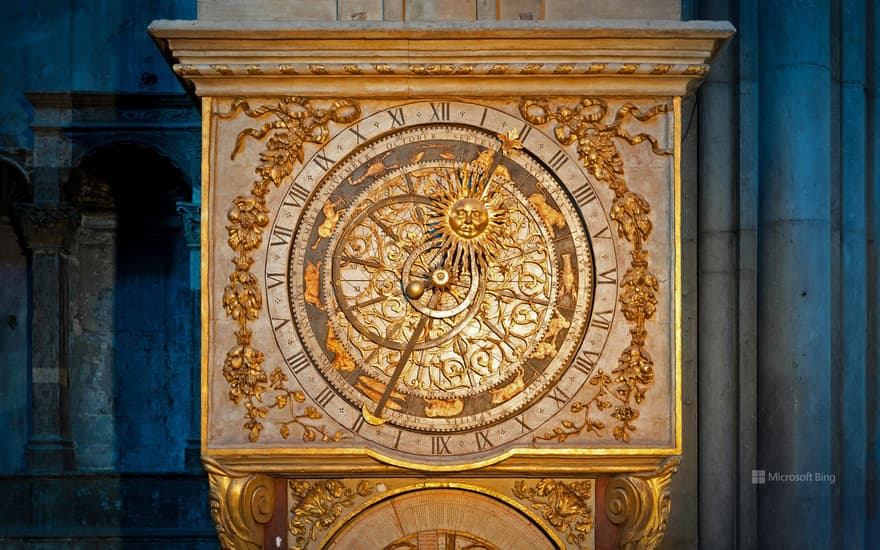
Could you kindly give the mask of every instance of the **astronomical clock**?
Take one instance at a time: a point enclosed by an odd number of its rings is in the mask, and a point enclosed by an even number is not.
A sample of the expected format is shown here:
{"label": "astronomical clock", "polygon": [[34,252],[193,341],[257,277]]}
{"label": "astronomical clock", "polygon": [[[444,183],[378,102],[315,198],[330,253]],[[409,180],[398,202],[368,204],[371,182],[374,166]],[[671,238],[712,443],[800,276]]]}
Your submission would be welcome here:
{"label": "astronomical clock", "polygon": [[715,23],[676,23],[660,29],[590,27],[495,28],[381,26],[231,29],[215,23],[156,22],[150,31],[203,106],[202,252],[202,454],[211,482],[211,507],[221,541],[226,548],[654,548],[662,536],[670,509],[668,485],[681,453],[681,98],[696,85],[731,28]]}

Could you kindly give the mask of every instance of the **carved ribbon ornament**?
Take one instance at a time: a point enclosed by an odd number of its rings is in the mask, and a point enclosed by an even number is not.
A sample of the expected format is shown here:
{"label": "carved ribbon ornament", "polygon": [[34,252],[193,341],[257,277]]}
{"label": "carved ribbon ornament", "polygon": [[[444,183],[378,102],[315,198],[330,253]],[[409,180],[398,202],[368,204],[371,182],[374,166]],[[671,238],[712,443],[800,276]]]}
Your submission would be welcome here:
{"label": "carved ribbon ornament", "polygon": [[[309,143],[321,145],[329,138],[329,123],[346,124],[358,119],[361,114],[359,104],[347,99],[334,100],[328,108],[317,107],[308,99],[297,97],[284,97],[276,105],[266,105],[253,109],[244,99],[236,98],[228,112],[215,114],[221,118],[230,118],[241,112],[253,119],[272,118],[260,127],[245,129],[239,133],[231,158],[235,158],[242,148],[246,138],[264,140],[266,147],[260,154],[260,162],[255,171],[259,177],[254,181],[250,194],[235,197],[227,214],[228,245],[237,255],[233,260],[235,267],[224,290],[223,306],[228,317],[237,323],[236,345],[228,351],[223,366],[223,374],[229,385],[229,398],[236,404],[244,403],[246,409],[244,426],[252,443],[258,440],[270,408],[289,411],[289,420],[280,424],[279,431],[283,439],[289,437],[291,425],[299,426],[304,441],[339,441],[345,437],[342,432],[328,433],[323,425],[314,424],[323,417],[316,407],[305,405],[306,396],[303,392],[286,388],[287,376],[279,367],[268,375],[263,366],[264,353],[252,347],[252,333],[248,325],[258,317],[262,308],[262,294],[257,278],[251,271],[254,260],[250,255],[262,245],[263,233],[270,220],[265,198],[273,187],[278,187],[304,159],[304,144]],[[270,391],[276,400],[269,405],[263,395]]]}
{"label": "carved ribbon ornament", "polygon": [[650,143],[652,152],[657,155],[671,155],[673,151],[661,148],[656,138],[644,133],[631,135],[622,125],[630,119],[645,122],[669,111],[672,107],[664,103],[643,110],[629,102],[619,108],[610,122],[606,121],[609,105],[599,98],[584,98],[574,106],[551,106],[546,99],[526,99],[519,104],[520,112],[527,121],[539,127],[555,121],[554,134],[557,140],[564,145],[574,144],[584,167],[595,179],[615,192],[609,216],[616,224],[618,235],[630,244],[630,265],[619,283],[623,290],[619,297],[620,311],[630,325],[630,343],[621,354],[610,374],[598,369],[589,382],[597,388],[589,400],[574,402],[569,409],[581,415],[581,421],[564,420],[561,425],[538,439],[564,441],[572,436],[587,432],[599,433],[606,424],[589,416],[593,405],[600,411],[612,408],[611,417],[617,421],[612,434],[617,441],[629,441],[631,432],[636,430],[634,423],[639,416],[638,406],[644,401],[647,389],[654,381],[653,360],[646,347],[646,324],[656,313],[658,279],[649,270],[648,253],[644,246],[651,233],[650,205],[644,197],[629,189],[625,180],[623,159],[617,146],[617,140],[634,146],[644,142]]}

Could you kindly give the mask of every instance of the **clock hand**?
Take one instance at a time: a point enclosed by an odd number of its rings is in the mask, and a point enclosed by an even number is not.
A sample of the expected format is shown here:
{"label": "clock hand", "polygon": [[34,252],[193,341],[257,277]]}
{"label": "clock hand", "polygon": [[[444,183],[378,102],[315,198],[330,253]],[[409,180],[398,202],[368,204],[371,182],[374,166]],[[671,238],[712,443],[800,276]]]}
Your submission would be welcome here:
{"label": "clock hand", "polygon": [[[397,365],[390,378],[385,390],[377,403],[373,413],[369,413],[365,404],[362,409],[365,420],[372,425],[378,425],[382,424],[386,421],[381,418],[381,414],[395,386],[401,375],[406,364],[416,345],[417,341],[421,335],[429,319],[427,315],[422,314],[405,349],[402,353]],[[435,288],[429,304],[427,308],[432,309],[438,304],[441,294],[439,290]]]}

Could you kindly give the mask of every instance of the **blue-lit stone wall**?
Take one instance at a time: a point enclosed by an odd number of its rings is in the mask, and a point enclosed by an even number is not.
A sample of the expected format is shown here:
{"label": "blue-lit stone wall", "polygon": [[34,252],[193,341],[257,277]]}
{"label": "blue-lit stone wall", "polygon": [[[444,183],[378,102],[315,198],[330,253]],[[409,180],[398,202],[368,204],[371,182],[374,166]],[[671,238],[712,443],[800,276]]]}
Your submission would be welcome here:
{"label": "blue-lit stone wall", "polygon": [[[198,465],[198,289],[190,275],[199,255],[178,212],[178,203],[198,203],[199,163],[199,114],[145,31],[155,18],[193,19],[196,15],[195,1],[153,0],[126,2],[44,0],[4,4],[0,25],[4,48],[0,69],[0,289],[0,548],[217,548],[208,508],[207,482]],[[75,222],[62,246],[46,240],[38,223],[18,214],[12,203],[22,201],[49,212],[58,205],[71,206]],[[34,322],[49,317],[53,323]]]}
{"label": "blue-lit stone wall", "polygon": [[[2,8],[0,74],[0,412],[0,548],[216,548],[208,511],[206,480],[198,468],[197,347],[198,244],[177,214],[181,202],[198,209],[199,114],[144,31],[153,19],[196,19],[197,0],[37,0],[8,2]],[[727,19],[739,29],[697,95],[684,101],[683,188],[684,460],[672,486],[672,512],[663,548],[880,548],[880,341],[878,251],[880,236],[880,110],[877,106],[880,41],[878,8],[869,0],[683,0],[682,19]],[[479,1],[470,3],[473,19],[491,19],[501,13],[571,19],[597,14],[638,17],[652,2]],[[284,9],[326,19],[402,18],[402,2],[291,0]],[[51,239],[9,203],[28,202],[44,213],[69,204],[73,218],[58,218],[56,226],[71,239]],[[753,472],[814,475],[812,483],[754,483]],[[242,2],[203,2],[206,12],[260,15]],[[409,14],[459,14],[430,8],[430,0],[408,0]]]}
{"label": "blue-lit stone wall", "polygon": [[181,93],[180,86],[164,60],[144,30],[153,19],[192,19],[196,17],[196,0],[141,0],[121,2],[100,0],[36,0],[38,1],[4,2],[0,22],[4,53],[0,66],[0,150],[30,149],[33,143],[33,134],[30,127],[34,110],[22,92],[29,91],[62,91],[152,93]]}

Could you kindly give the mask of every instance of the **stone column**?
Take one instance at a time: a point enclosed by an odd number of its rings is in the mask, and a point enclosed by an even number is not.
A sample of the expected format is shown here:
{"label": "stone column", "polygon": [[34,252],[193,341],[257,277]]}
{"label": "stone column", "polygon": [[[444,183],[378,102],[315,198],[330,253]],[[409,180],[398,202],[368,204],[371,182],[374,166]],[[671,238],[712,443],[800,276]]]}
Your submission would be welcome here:
{"label": "stone column", "polygon": [[832,379],[832,398],[835,404],[833,455],[833,472],[836,478],[833,490],[835,501],[833,531],[841,549],[870,547],[865,545],[867,428],[866,423],[866,378],[868,309],[867,226],[866,187],[868,159],[866,155],[867,84],[866,65],[867,41],[865,0],[843,0],[837,7],[837,21],[832,17],[832,39],[838,46],[834,79],[837,103],[839,152],[834,156],[833,190],[837,200],[832,199],[834,267],[832,271],[834,294],[835,331]]}
{"label": "stone column", "polygon": [[78,215],[72,207],[61,205],[19,204],[15,206],[16,216],[22,230],[25,245],[32,255],[32,271],[31,382],[32,386],[31,433],[25,451],[25,462],[28,470],[38,472],[71,470],[74,466],[74,449],[71,441],[68,393],[67,309],[66,258],[78,221]]}
{"label": "stone column", "polygon": [[190,376],[190,390],[191,406],[188,437],[185,452],[185,466],[187,470],[197,470],[201,468],[200,427],[201,410],[200,406],[201,384],[200,374],[201,370],[200,353],[201,318],[200,313],[200,204],[188,202],[177,202],[177,211],[181,218],[185,237],[189,251],[190,275],[189,279],[192,296],[192,358]]}
{"label": "stone column", "polygon": [[114,322],[114,288],[116,283],[117,233],[118,222],[110,207],[97,211],[86,210],[87,205],[79,203],[82,212],[76,246],[71,256],[71,268],[68,281],[71,292],[68,312],[71,318],[70,345],[71,357],[75,358],[70,375],[71,400],[70,409],[72,426],[71,433],[77,449],[77,470],[108,471],[118,467],[119,451],[118,441],[125,436],[119,433],[115,411],[116,399],[125,398],[117,393],[115,376],[114,349],[117,344]]}
{"label": "stone column", "polygon": [[867,87],[866,152],[868,160],[866,188],[866,228],[868,245],[867,254],[867,286],[866,295],[868,306],[866,349],[866,435],[867,439],[866,460],[866,519],[864,548],[880,548],[880,162],[880,100],[880,11],[874,2],[866,2]]}
{"label": "stone column", "polygon": [[738,5],[738,19],[734,20],[738,28],[739,98],[738,144],[739,148],[738,199],[738,307],[737,322],[739,407],[738,412],[738,440],[737,449],[739,471],[737,509],[738,548],[754,548],[758,547],[757,530],[757,485],[752,483],[751,472],[757,468],[757,374],[758,310],[757,304],[759,171],[758,162],[761,146],[759,136],[759,65],[758,0],[739,0]]}
{"label": "stone column", "polygon": [[766,471],[766,483],[758,489],[758,539],[761,548],[831,548],[831,486],[827,483],[774,481],[774,475],[831,473],[831,257],[830,188],[831,167],[829,145],[831,133],[830,15],[829,0],[811,1],[782,0],[759,3],[759,189],[757,301],[758,305],[758,468]]}
{"label": "stone column", "polygon": [[[699,179],[699,338],[698,367],[699,401],[698,437],[699,447],[699,531],[700,548],[736,549],[737,513],[718,513],[726,509],[734,512],[738,487],[739,394],[737,272],[738,219],[737,208],[739,150],[737,142],[739,118],[737,44],[734,40],[717,59],[710,73],[698,91],[699,147],[698,175]],[[735,20],[737,15],[729,2],[702,0],[697,4],[699,20]]]}

